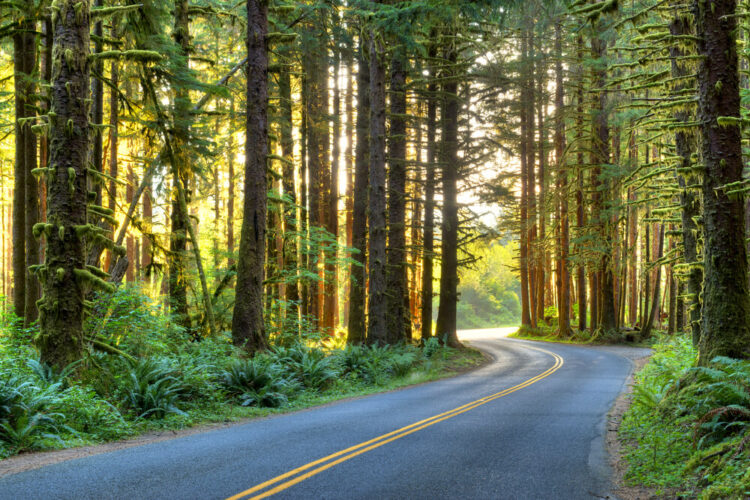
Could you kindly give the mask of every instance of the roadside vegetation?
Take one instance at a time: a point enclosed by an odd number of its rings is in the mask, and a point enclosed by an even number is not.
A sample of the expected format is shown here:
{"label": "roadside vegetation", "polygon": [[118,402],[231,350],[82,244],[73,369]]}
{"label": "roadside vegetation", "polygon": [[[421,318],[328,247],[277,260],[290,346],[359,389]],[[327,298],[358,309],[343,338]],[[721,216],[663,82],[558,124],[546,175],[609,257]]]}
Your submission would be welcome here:
{"label": "roadside vegetation", "polygon": [[[476,350],[446,348],[434,337],[420,347],[404,344],[393,346],[345,346],[339,337],[322,338],[308,331],[301,337],[295,332],[271,337],[269,350],[250,358],[245,351],[233,346],[229,333],[194,339],[136,287],[123,287],[111,296],[97,301],[94,316],[85,324],[88,339],[101,338],[101,344],[89,342],[85,357],[59,371],[41,362],[31,340],[38,330],[34,327],[24,329],[14,316],[4,316],[0,330],[0,459],[25,451],[62,448],[121,439],[149,430],[182,428],[205,422],[233,420],[306,407],[346,397],[370,393],[435,379],[480,364],[483,358]],[[106,342],[107,350],[96,348]]]}
{"label": "roadside vegetation", "polygon": [[750,497],[750,362],[718,356],[705,366],[697,366],[698,354],[688,335],[660,336],[654,344],[654,354],[646,366],[637,374],[630,407],[624,417],[619,433],[620,437],[626,444],[626,457],[630,466],[625,478],[628,482],[654,488],[656,494],[665,498],[696,498],[706,499],[729,498],[741,499]]}

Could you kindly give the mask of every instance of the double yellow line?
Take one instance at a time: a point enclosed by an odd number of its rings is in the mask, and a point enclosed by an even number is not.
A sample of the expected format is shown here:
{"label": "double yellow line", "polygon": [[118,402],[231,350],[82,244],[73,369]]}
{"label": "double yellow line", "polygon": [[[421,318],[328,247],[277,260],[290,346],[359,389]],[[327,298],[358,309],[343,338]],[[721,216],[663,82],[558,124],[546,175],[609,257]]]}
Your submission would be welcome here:
{"label": "double yellow line", "polygon": [[[529,386],[550,375],[559,369],[564,362],[562,357],[549,351],[535,347],[523,346],[553,356],[555,361],[553,366],[538,375],[512,387],[461,406],[401,428],[311,462],[268,480],[231,497],[226,500],[253,499],[262,499],[280,492],[328,469],[362,454],[442,421],[446,420]],[[272,489],[266,489],[274,485]]]}

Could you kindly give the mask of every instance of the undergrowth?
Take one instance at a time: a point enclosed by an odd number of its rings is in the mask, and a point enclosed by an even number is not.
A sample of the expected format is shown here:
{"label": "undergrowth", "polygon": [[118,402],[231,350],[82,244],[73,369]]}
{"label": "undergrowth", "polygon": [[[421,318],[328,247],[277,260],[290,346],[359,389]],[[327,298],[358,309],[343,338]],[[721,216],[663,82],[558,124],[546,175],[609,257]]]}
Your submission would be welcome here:
{"label": "undergrowth", "polygon": [[637,374],[630,409],[625,413],[619,436],[626,444],[626,457],[630,466],[625,479],[634,484],[641,484],[655,489],[657,495],[670,498],[678,496],[706,499],[728,498],[735,499],[750,498],[750,362],[718,357],[707,367],[695,367],[697,355],[688,336],[678,336],[673,338],[662,338],[654,346],[655,352],[648,364]]}
{"label": "undergrowth", "polygon": [[[268,351],[250,358],[233,346],[228,332],[200,339],[175,324],[155,303],[136,288],[123,287],[111,296],[98,299],[86,326],[88,338],[94,339],[82,360],[59,371],[40,362],[32,341],[37,328],[22,329],[12,313],[0,319],[0,459],[23,451],[61,448],[120,439],[148,430],[181,428],[204,422],[233,420],[295,409],[434,379],[481,362],[482,356],[474,350],[451,350],[432,338],[421,347],[405,345],[383,347],[346,346],[340,337],[321,338],[312,328],[299,335],[295,324],[290,331],[277,331],[269,324],[272,346]],[[106,343],[109,349],[96,349]]]}

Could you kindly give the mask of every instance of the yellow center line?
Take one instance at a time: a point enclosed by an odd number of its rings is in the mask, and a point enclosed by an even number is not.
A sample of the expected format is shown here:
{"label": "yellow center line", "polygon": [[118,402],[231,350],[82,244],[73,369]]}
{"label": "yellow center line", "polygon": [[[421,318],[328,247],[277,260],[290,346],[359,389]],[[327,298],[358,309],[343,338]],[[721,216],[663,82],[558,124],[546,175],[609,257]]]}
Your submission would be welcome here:
{"label": "yellow center line", "polygon": [[450,410],[417,422],[321,458],[277,476],[229,498],[226,500],[238,500],[265,489],[288,478],[293,478],[251,498],[260,499],[273,495],[345,461],[435,424],[442,421],[446,420],[529,386],[550,375],[559,369],[564,363],[563,358],[556,354],[540,348],[528,346],[524,347],[551,355],[555,361],[553,366],[532,378],[499,392],[479,399]]}

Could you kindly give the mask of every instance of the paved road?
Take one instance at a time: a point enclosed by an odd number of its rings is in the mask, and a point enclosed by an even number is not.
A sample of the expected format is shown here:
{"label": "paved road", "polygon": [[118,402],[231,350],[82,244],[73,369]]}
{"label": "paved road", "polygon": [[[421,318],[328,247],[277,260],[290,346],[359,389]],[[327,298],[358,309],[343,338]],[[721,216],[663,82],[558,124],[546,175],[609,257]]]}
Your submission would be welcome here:
{"label": "paved road", "polygon": [[194,499],[251,498],[255,495],[274,494],[274,498],[463,499],[578,499],[607,497],[610,488],[603,441],[605,415],[624,384],[632,364],[623,357],[600,350],[571,345],[541,344],[502,338],[509,330],[467,331],[463,338],[492,355],[494,362],[480,369],[451,379],[171,440],[79,459],[0,478],[0,499],[95,499]]}

